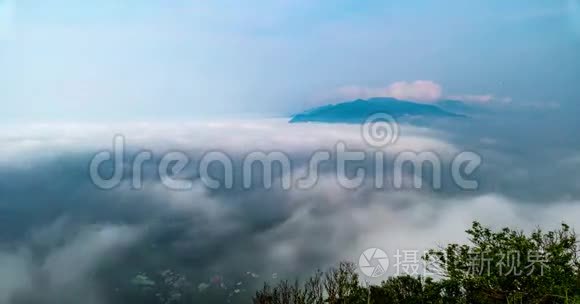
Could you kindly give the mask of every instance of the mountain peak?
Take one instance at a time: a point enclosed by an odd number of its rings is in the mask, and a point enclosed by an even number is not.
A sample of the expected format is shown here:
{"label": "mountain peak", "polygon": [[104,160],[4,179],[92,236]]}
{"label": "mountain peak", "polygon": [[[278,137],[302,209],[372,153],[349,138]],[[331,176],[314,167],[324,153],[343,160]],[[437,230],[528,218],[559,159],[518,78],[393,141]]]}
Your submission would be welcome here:
{"label": "mountain peak", "polygon": [[460,117],[464,116],[443,109],[434,104],[426,104],[386,97],[378,97],[365,100],[361,99],[335,104],[327,105],[312,109],[296,115],[291,118],[290,123],[307,122],[346,123],[362,123],[370,116],[377,113],[387,113],[395,118],[406,117]]}

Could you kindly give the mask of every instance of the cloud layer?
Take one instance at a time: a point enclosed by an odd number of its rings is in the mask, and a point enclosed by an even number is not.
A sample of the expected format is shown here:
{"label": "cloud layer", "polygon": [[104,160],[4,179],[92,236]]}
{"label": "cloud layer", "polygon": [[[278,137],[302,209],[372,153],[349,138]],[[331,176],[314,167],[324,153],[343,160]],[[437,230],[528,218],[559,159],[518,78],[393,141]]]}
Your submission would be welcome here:
{"label": "cloud layer", "polygon": [[354,85],[350,85],[337,88],[333,93],[321,98],[325,101],[344,101],[358,99],[368,99],[376,97],[390,97],[403,100],[430,103],[445,99],[458,100],[470,103],[486,103],[495,102],[508,103],[513,100],[509,97],[498,97],[493,94],[456,94],[446,95],[442,86],[437,82],[430,80],[417,80],[412,82],[404,81],[400,81],[392,83],[385,87],[373,87]]}
{"label": "cloud layer", "polygon": [[[379,247],[394,255],[397,249],[423,249],[454,241],[464,241],[464,230],[473,219],[497,227],[508,225],[529,230],[538,225],[551,229],[564,220],[580,228],[580,179],[578,175],[578,143],[572,135],[574,129],[564,127],[562,119],[544,127],[542,131],[553,137],[539,137],[528,132],[538,121],[532,117],[497,116],[492,125],[485,119],[434,125],[429,128],[402,125],[399,142],[384,149],[388,156],[403,151],[434,151],[446,160],[457,151],[470,150],[479,152],[485,160],[477,174],[481,184],[480,190],[466,192],[446,187],[440,191],[404,189],[399,191],[372,188],[372,180],[357,190],[348,190],[336,183],[332,168],[322,168],[318,184],[309,190],[254,187],[250,189],[211,190],[203,186],[194,170],[184,174],[195,186],[188,191],[173,191],[162,185],[155,171],[146,166],[143,190],[131,189],[129,173],[120,186],[110,191],[101,191],[90,182],[87,163],[97,151],[110,149],[114,134],[124,134],[127,143],[126,174],[131,172],[130,161],[137,151],[145,149],[159,155],[168,151],[183,151],[196,160],[208,150],[220,150],[238,160],[251,151],[283,151],[292,157],[297,175],[306,168],[308,156],[321,149],[330,149],[340,140],[350,147],[374,151],[362,142],[359,125],[289,124],[279,120],[240,120],[182,123],[154,123],[103,125],[77,124],[19,125],[5,126],[0,134],[0,208],[8,217],[0,223],[0,264],[5,270],[0,277],[0,303],[76,303],[81,301],[98,304],[141,302],[148,292],[135,287],[135,277],[146,276],[164,289],[166,281],[187,281],[183,291],[200,302],[207,302],[209,297],[217,297],[219,303],[236,296],[248,299],[252,288],[265,280],[303,275],[345,259],[356,261],[361,252],[370,247]],[[210,292],[215,286],[217,295]]]}
{"label": "cloud layer", "polygon": [[350,86],[345,86],[337,89],[336,97],[341,98],[344,100],[363,99],[368,99],[374,97],[391,97],[404,100],[410,100],[424,102],[432,102],[441,99],[442,95],[442,87],[438,84],[432,81],[424,80],[418,80],[411,82],[401,81],[393,83],[386,87],[378,87]]}

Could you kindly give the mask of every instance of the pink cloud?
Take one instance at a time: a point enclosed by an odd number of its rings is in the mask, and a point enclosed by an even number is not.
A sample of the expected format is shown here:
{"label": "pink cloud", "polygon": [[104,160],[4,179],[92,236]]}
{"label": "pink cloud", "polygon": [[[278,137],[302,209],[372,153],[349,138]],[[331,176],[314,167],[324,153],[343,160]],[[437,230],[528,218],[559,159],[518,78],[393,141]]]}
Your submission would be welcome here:
{"label": "pink cloud", "polygon": [[405,100],[428,103],[435,102],[444,99],[448,99],[459,100],[464,102],[479,103],[486,103],[495,102],[508,103],[513,100],[509,97],[498,97],[492,94],[479,94],[444,95],[442,86],[434,81],[428,80],[417,80],[412,82],[402,81],[395,82],[385,87],[373,87],[353,85],[340,87],[331,93],[315,99],[325,101],[342,101],[358,99],[368,99],[376,97],[390,97]]}
{"label": "pink cloud", "polygon": [[355,99],[367,99],[375,97],[390,97],[400,99],[424,102],[432,102],[438,100],[442,97],[442,87],[438,84],[432,81],[424,80],[416,80],[418,81],[410,82],[401,81],[390,84],[386,87],[374,87],[354,86],[356,85],[340,87],[337,91],[334,97],[346,100]]}

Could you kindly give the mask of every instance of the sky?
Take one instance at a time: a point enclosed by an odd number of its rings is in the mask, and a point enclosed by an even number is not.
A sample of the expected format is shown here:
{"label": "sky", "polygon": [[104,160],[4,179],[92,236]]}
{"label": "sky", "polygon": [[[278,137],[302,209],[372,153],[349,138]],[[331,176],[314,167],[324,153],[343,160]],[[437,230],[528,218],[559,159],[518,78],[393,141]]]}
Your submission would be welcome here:
{"label": "sky", "polygon": [[440,97],[472,96],[476,100],[510,101],[516,104],[553,105],[574,105],[580,98],[577,86],[580,79],[580,0],[565,0],[381,1],[340,0],[212,1],[185,0],[169,1],[106,0],[95,2],[63,0],[0,0],[0,99],[4,118],[14,121],[42,121],[183,119],[235,115],[288,115],[316,105],[360,95],[387,91],[395,83],[411,85],[417,81],[433,83],[441,90]]}

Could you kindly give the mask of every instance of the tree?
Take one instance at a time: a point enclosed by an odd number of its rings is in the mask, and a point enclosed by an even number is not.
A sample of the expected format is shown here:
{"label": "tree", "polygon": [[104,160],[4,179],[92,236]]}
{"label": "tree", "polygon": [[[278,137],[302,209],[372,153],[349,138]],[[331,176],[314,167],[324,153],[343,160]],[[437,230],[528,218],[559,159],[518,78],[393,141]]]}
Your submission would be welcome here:
{"label": "tree", "polygon": [[537,229],[528,235],[521,231],[505,228],[495,232],[475,221],[467,232],[469,239],[469,244],[452,244],[430,251],[423,257],[429,270],[440,275],[436,278],[404,275],[389,278],[380,285],[361,287],[355,264],[344,262],[324,272],[318,271],[302,285],[297,280],[293,285],[284,280],[273,288],[266,284],[262,290],[258,291],[253,299],[255,304],[344,304],[405,304],[426,303],[443,304],[550,303],[580,303],[580,264],[576,234],[564,223],[560,229],[547,232]]}
{"label": "tree", "polygon": [[545,233],[538,228],[528,236],[521,231],[504,228],[498,231],[493,231],[475,221],[467,232],[471,244],[467,245],[451,244],[436,250],[430,250],[423,259],[430,261],[429,265],[442,271],[443,279],[438,283],[448,285],[443,288],[444,293],[456,294],[469,303],[564,303],[580,293],[578,275],[579,264],[576,234],[564,223],[560,229]]}

